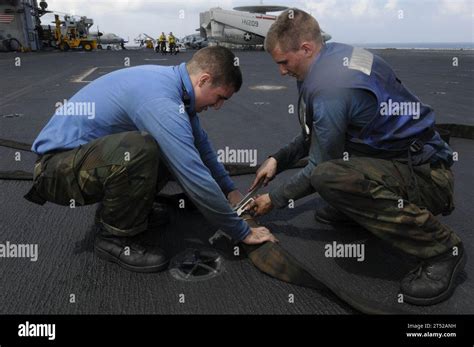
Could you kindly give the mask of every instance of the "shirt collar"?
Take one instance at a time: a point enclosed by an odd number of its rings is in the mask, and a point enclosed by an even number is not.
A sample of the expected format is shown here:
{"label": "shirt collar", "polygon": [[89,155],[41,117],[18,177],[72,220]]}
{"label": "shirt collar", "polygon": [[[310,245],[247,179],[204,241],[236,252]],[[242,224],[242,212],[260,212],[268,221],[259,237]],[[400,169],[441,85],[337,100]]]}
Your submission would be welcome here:
{"label": "shirt collar", "polygon": [[[181,82],[184,87],[190,98],[190,102],[189,113],[190,115],[194,115],[196,113],[195,110],[195,96],[194,91],[190,77],[188,72],[186,68],[186,63],[181,63],[178,67],[178,72],[180,76]],[[181,89],[181,96],[183,96],[183,92]]]}
{"label": "shirt collar", "polygon": [[316,57],[314,58],[313,62],[312,62],[309,70],[303,81],[298,81],[297,84],[298,90],[300,93],[305,84],[307,80],[309,80],[312,73],[312,71],[315,67],[317,63],[320,58],[322,53],[326,50],[326,44],[322,44],[322,46]]}

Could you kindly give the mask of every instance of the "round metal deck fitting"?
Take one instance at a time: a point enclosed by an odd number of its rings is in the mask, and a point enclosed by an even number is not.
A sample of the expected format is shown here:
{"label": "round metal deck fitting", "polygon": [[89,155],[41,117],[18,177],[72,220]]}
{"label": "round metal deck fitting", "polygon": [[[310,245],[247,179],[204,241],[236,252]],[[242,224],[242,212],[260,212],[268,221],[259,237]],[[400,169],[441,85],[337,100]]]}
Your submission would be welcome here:
{"label": "round metal deck fitting", "polygon": [[224,269],[222,256],[214,250],[210,249],[186,249],[186,250],[178,254],[171,260],[169,270],[170,274],[177,280],[192,282],[208,280],[221,274]]}

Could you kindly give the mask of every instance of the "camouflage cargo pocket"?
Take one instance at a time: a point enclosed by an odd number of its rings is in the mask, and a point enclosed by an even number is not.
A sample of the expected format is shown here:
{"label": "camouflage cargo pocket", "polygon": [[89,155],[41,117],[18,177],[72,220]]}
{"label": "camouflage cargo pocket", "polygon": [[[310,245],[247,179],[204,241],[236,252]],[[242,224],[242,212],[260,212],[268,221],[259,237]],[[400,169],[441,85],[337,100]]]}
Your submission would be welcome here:
{"label": "camouflage cargo pocket", "polygon": [[36,191],[46,200],[61,205],[67,206],[71,204],[73,199],[75,205],[84,205],[84,200],[77,182],[76,175],[74,168],[74,164],[77,148],[73,150],[51,154],[44,155],[35,165],[35,170],[34,174]]}

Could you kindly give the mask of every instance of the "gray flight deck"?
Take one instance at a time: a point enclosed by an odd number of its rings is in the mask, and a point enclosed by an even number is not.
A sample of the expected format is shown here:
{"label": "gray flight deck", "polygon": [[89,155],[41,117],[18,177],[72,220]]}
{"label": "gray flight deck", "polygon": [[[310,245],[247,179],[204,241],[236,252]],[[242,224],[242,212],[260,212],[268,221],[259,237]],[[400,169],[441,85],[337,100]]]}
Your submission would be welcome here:
{"label": "gray flight deck", "polygon": [[[22,199],[31,183],[27,181],[2,180],[0,184],[0,242],[38,244],[39,254],[36,262],[20,258],[0,258],[0,314],[239,314],[353,314],[357,311],[328,291],[303,288],[276,280],[260,272],[243,256],[234,256],[230,245],[222,238],[216,246],[224,258],[224,274],[207,281],[191,282],[178,281],[168,272],[149,274],[132,273],[95,257],[92,251],[94,234],[93,221],[95,205],[73,209],[49,204],[39,206]],[[87,83],[107,73],[124,67],[125,58],[130,58],[131,65],[153,64],[174,65],[188,60],[193,52],[164,57],[150,51],[126,51],[72,52],[49,52],[22,54],[8,53],[0,54],[0,138],[31,143],[54,111],[55,103],[67,99]],[[320,277],[337,284],[368,300],[380,300],[381,307],[393,308],[398,281],[414,262],[374,239],[367,231],[358,229],[337,229],[316,223],[311,216],[320,199],[315,195],[296,202],[295,208],[275,211],[260,219],[260,223],[269,227],[281,241],[281,245]],[[259,163],[293,138],[300,131],[296,115],[288,113],[289,106],[297,101],[296,83],[292,78],[279,76],[277,67],[265,52],[237,51],[244,77],[242,89],[218,111],[207,111],[201,115],[201,121],[216,149],[257,149]],[[474,51],[377,50],[394,68],[401,80],[426,103],[436,110],[437,122],[474,125]],[[474,241],[473,230],[474,200],[474,140],[451,137],[451,145],[459,154],[459,161],[454,165],[456,210],[449,217],[439,217],[454,229],[463,240],[469,259],[455,294],[449,301],[429,308],[401,305],[401,313],[474,313]],[[172,255],[188,248],[213,248],[207,241],[217,231],[196,212],[173,209],[171,224],[148,235],[150,242],[157,242]],[[367,253],[363,264],[351,259],[329,259],[324,257],[324,245],[333,242],[365,242]],[[16,157],[18,150],[0,147],[0,171],[15,170],[31,171],[36,155],[21,151],[21,158]],[[253,175],[234,177],[241,190],[246,190]],[[296,171],[292,170],[277,177],[271,184],[276,185]],[[15,57],[21,57],[21,67],[15,66]],[[458,66],[453,66],[454,57],[458,58]],[[75,303],[70,302],[71,294],[75,294]],[[284,87],[275,90],[267,86]],[[178,189],[171,185],[168,190]]]}

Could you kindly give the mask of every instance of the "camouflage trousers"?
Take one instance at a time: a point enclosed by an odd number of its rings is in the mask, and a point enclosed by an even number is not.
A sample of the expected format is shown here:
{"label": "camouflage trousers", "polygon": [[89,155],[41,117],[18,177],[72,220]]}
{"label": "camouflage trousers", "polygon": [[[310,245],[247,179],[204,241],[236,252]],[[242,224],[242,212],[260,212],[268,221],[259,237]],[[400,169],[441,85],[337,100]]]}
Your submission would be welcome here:
{"label": "camouflage trousers", "polygon": [[[311,184],[325,201],[380,238],[407,253],[422,258],[428,258],[445,252],[462,241],[449,227],[438,220],[435,215],[442,213],[450,213],[454,207],[453,202],[453,190],[454,180],[451,171],[442,165],[434,167],[429,164],[413,167],[413,176],[408,164],[397,161],[360,157],[356,157],[346,161],[341,159],[328,161],[318,165],[312,173]],[[418,190],[412,183],[414,178],[417,181]]]}
{"label": "camouflage trousers", "polygon": [[61,205],[86,205],[102,202],[95,219],[108,231],[120,236],[133,236],[147,229],[148,216],[151,211],[156,193],[160,189],[165,185],[168,178],[168,172],[160,158],[158,146],[155,140],[148,134],[136,131],[114,134],[99,138],[77,148],[66,151],[46,154],[40,157],[35,165],[34,178],[34,186],[38,194],[45,200]]}

